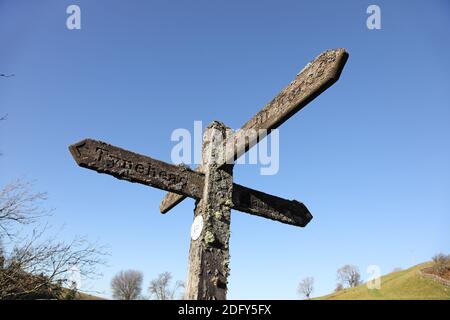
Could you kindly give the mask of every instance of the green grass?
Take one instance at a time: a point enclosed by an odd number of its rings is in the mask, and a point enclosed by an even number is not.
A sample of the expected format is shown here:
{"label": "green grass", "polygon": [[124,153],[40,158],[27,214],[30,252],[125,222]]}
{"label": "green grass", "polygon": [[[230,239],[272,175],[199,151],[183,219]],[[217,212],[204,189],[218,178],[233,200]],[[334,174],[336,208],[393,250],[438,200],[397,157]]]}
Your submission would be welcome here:
{"label": "green grass", "polygon": [[450,288],[445,286],[430,279],[422,277],[418,272],[418,270],[428,267],[432,264],[427,262],[405,270],[391,273],[381,277],[381,286],[380,290],[369,290],[365,284],[359,286],[354,288],[350,288],[321,297],[314,298],[320,300],[404,300],[408,299],[421,300],[432,300],[439,299],[450,300]]}

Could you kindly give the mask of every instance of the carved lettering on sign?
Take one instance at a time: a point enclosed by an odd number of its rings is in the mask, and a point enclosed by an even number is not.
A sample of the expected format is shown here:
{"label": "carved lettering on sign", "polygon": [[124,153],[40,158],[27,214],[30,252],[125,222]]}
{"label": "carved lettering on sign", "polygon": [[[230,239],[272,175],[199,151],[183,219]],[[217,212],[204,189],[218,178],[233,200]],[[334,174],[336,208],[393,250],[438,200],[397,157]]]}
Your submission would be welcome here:
{"label": "carved lettering on sign", "polygon": [[[188,168],[173,165],[122,149],[96,140],[87,139],[69,147],[74,158],[80,166],[111,175],[117,178],[175,192],[198,200],[202,198],[205,179],[204,175],[193,171]],[[241,211],[293,225],[304,226],[311,220],[312,216],[304,205],[294,200],[287,200],[235,184],[233,184],[233,191],[231,208]],[[222,190],[217,190],[217,197],[223,197]]]}
{"label": "carved lettering on sign", "polygon": [[172,165],[107,144],[96,140],[86,139],[81,142],[71,146],[69,148],[74,158],[80,166],[95,170],[99,172],[112,175],[117,178],[147,185],[181,194],[198,199],[202,197],[203,183],[204,178],[201,174],[193,171],[186,167]]}

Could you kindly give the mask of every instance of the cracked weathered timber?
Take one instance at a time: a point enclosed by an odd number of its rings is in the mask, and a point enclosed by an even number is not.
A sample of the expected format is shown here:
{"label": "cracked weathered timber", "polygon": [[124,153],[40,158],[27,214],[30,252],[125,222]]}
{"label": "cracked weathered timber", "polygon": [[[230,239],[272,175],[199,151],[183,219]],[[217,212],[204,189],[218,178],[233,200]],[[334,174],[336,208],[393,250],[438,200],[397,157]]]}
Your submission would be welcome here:
{"label": "cracked weathered timber", "polygon": [[[91,139],[86,139],[69,147],[71,153],[78,165],[102,173],[108,174],[120,179],[155,187],[163,190],[181,193],[199,201],[203,195],[205,180],[205,175],[191,170],[182,166],[176,166],[99,141]],[[288,200],[239,185],[233,183],[233,190],[231,208],[237,210],[284,223],[303,227],[312,219],[312,215],[303,204],[295,200]]]}
{"label": "cracked weathered timber", "polygon": [[295,200],[288,200],[248,188],[237,184],[233,184],[233,189],[232,208],[236,210],[291,225],[305,227],[310,222],[313,217],[312,215],[304,204]]}
{"label": "cracked weathered timber", "polygon": [[[348,54],[345,49],[341,49],[328,50],[321,53],[318,57],[308,64],[298,73],[297,77],[260,111],[246,123],[235,134],[231,141],[225,143],[235,145],[231,148],[227,148],[226,163],[231,163],[238,158],[273,130],[277,128],[284,122],[335,83],[339,78],[348,58]],[[161,213],[165,213],[185,199],[185,196],[174,193],[167,193],[160,204],[160,209]],[[200,165],[196,170],[201,172],[202,169]]]}
{"label": "cracked weathered timber", "polygon": [[[222,165],[216,161],[216,156],[223,151],[223,138],[226,133],[226,127],[218,122],[213,122],[205,131],[202,153],[202,157],[205,179],[203,195],[202,199],[196,202],[196,207],[194,213],[194,219],[200,215],[204,223],[199,237],[191,240],[189,255],[188,275],[186,285],[185,299],[192,300],[222,300],[226,299],[229,270],[229,247],[230,225],[230,215],[232,202],[233,182],[233,164]],[[216,134],[223,135],[222,139],[217,139]]]}
{"label": "cracked weathered timber", "polygon": [[176,166],[105,143],[100,141],[90,139],[86,139],[68,147],[71,153],[79,166],[94,170],[100,173],[108,174],[120,179],[142,184],[168,191],[181,193],[181,194],[198,199],[202,197],[203,187],[203,180],[202,176],[195,172],[184,166]]}
{"label": "cracked weathered timber", "polygon": [[[165,212],[188,196],[197,200],[194,215],[195,222],[201,216],[203,224],[194,224],[189,257],[189,267],[186,294],[186,299],[226,299],[229,267],[230,208],[292,225],[304,227],[313,217],[305,206],[296,200],[287,200],[233,183],[233,166],[234,160],[294,114],[330,86],[337,81],[348,56],[344,49],[325,51],[315,60],[304,68],[293,82],[237,132],[230,135],[223,123],[213,122],[208,128],[202,150],[203,164],[194,171],[184,166],[176,166],[110,145],[96,140],[86,139],[69,147],[73,157],[80,166],[111,175],[117,178],[162,189],[170,192],[161,205],[161,212]],[[219,139],[209,133],[218,132]]]}

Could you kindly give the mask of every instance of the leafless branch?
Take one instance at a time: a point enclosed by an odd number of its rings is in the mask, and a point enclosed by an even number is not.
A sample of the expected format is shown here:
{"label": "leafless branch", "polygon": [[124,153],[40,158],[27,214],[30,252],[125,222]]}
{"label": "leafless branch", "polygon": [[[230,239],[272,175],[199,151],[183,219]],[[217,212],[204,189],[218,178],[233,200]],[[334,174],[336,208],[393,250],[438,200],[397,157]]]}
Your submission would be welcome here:
{"label": "leafless branch", "polygon": [[142,272],[134,270],[127,270],[125,271],[121,271],[113,278],[111,282],[111,286],[113,293],[113,298],[120,300],[134,300],[139,299],[141,295],[142,287],[143,276]]}
{"label": "leafless branch", "polygon": [[0,190],[0,237],[4,236],[13,237],[16,229],[15,226],[20,225],[25,225],[33,223],[37,221],[37,219],[50,214],[50,211],[42,208],[40,204],[41,201],[46,199],[47,197],[46,193],[39,192],[35,193],[31,191],[31,183],[20,180],[16,180]]}
{"label": "leafless branch", "polygon": [[302,295],[307,299],[309,299],[314,289],[314,278],[312,277],[306,277],[308,278],[304,278],[299,284],[298,289],[298,293]]}
{"label": "leafless branch", "polygon": [[337,277],[340,282],[344,285],[345,284],[349,286],[347,287],[355,287],[361,284],[361,277],[359,271],[359,270],[356,266],[352,265],[344,265],[344,266],[337,270]]}
{"label": "leafless branch", "polygon": [[184,283],[181,281],[177,281],[172,289],[170,289],[170,284],[172,277],[171,272],[165,272],[158,275],[156,279],[151,280],[148,290],[152,299],[159,300],[174,300],[179,289],[184,288]]}
{"label": "leafless branch", "polygon": [[101,275],[97,270],[98,266],[105,263],[105,257],[107,254],[104,248],[88,242],[85,238],[78,237],[69,243],[61,242],[56,242],[52,239],[43,239],[44,230],[35,230],[27,240],[14,248],[8,257],[4,257],[0,269],[0,299],[16,299],[39,293],[40,290],[45,287],[50,287],[56,284],[60,287],[68,288],[72,286],[72,279],[74,267],[78,271],[81,278],[86,279],[93,279]]}
{"label": "leafless branch", "polygon": [[[46,193],[35,193],[31,191],[31,184],[18,180],[0,190],[0,299],[66,298],[72,293],[76,293],[73,278],[75,270],[79,279],[93,279],[99,276],[98,266],[105,264],[106,248],[95,243],[91,243],[85,237],[76,237],[71,241],[67,242],[59,240],[57,236],[50,237],[46,235],[48,231],[48,225],[36,227],[41,218],[50,214],[49,210],[44,209],[40,202],[46,199]],[[31,224],[36,224],[29,236],[19,236],[18,227]],[[9,239],[8,251],[2,245],[2,240]]]}

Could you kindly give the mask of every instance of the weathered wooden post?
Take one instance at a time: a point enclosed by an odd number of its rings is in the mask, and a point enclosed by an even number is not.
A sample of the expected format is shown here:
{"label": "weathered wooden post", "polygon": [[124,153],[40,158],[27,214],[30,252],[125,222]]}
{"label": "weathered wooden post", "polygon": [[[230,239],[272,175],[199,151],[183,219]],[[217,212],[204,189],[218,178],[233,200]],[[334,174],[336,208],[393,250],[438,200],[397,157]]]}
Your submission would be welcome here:
{"label": "weathered wooden post", "polygon": [[214,122],[205,130],[202,151],[203,172],[205,179],[202,199],[196,201],[196,206],[194,212],[194,221],[191,233],[191,240],[189,256],[189,263],[185,299],[226,299],[227,287],[227,279],[229,272],[229,251],[230,217],[232,203],[233,185],[233,164],[227,164],[220,166],[221,160],[225,154],[225,144],[227,129],[222,123]]}
{"label": "weathered wooden post", "polygon": [[[305,67],[290,84],[239,130],[233,133],[224,124],[215,121],[205,131],[202,149],[202,165],[194,171],[184,166],[176,166],[93,139],[85,139],[68,147],[70,152],[79,166],[110,175],[122,180],[138,183],[168,191],[160,206],[160,211],[164,214],[187,197],[195,199],[194,222],[191,229],[191,241],[185,299],[226,299],[229,261],[230,210],[233,209],[291,225],[305,227],[313,217],[304,204],[298,201],[285,199],[233,183],[233,162],[241,155],[311,101],[338,80],[349,55],[344,49],[326,50]],[[248,131],[255,131],[256,135],[248,135]]]}

